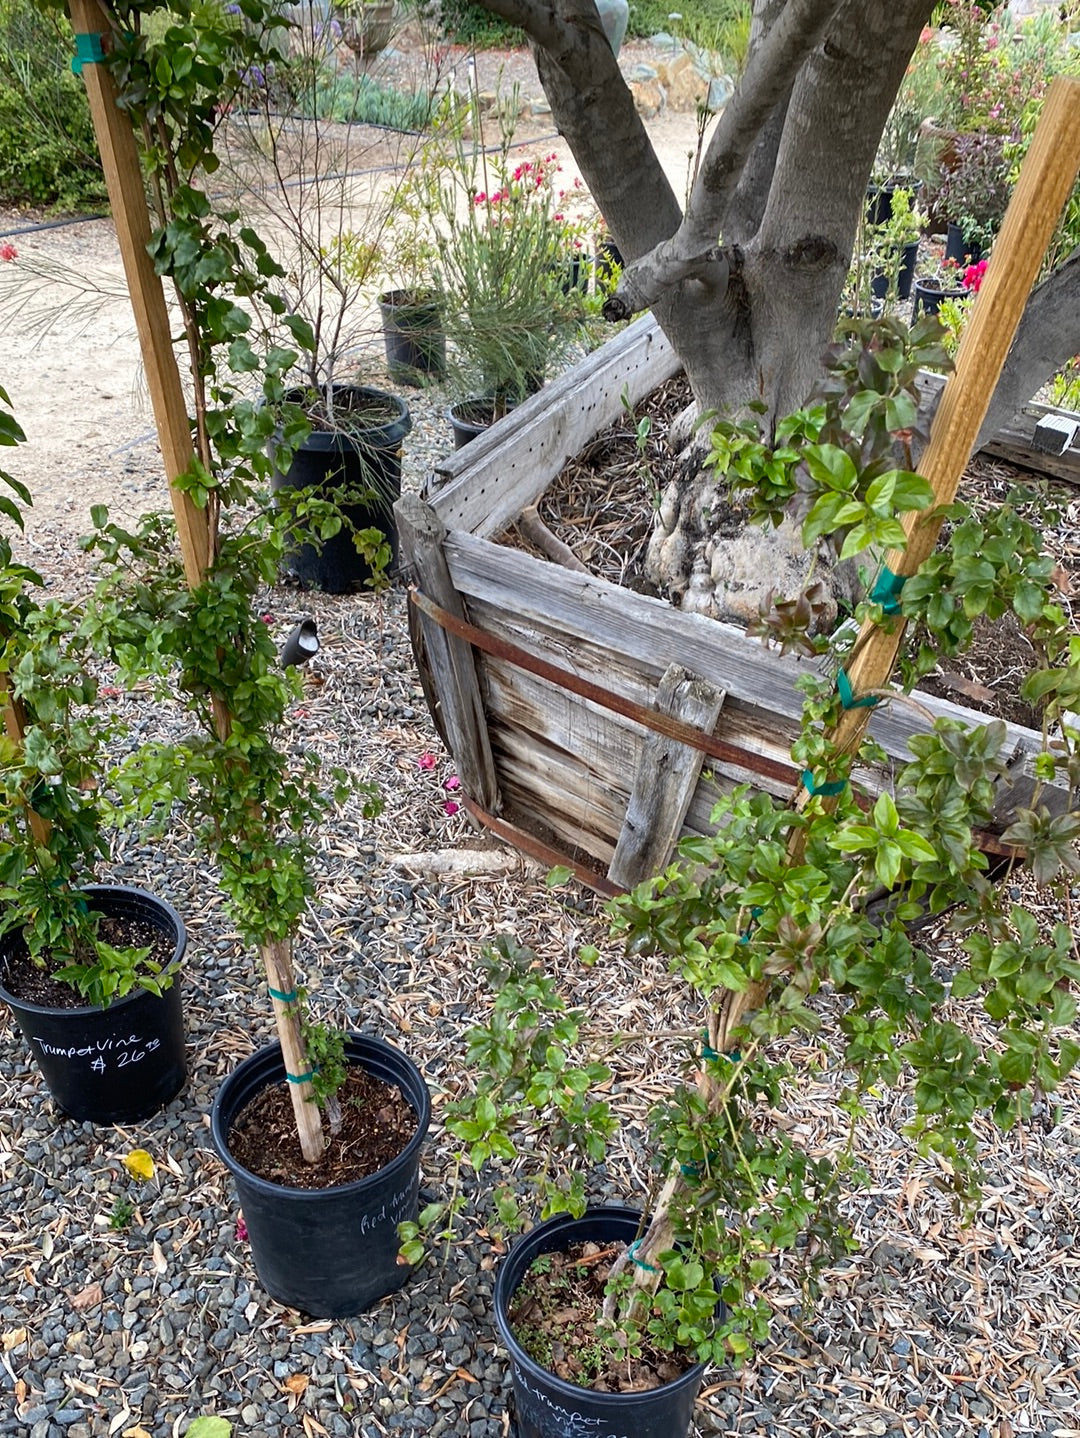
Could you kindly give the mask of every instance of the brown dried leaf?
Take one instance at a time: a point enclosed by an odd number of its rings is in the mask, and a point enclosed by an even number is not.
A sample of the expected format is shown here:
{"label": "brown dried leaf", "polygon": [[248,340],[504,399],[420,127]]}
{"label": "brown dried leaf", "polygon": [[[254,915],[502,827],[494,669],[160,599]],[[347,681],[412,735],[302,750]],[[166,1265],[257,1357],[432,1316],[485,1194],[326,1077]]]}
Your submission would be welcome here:
{"label": "brown dried leaf", "polygon": [[75,1310],[80,1311],[95,1307],[102,1303],[104,1295],[101,1283],[92,1283],[71,1298],[71,1305]]}
{"label": "brown dried leaf", "polygon": [[4,1332],[1,1341],[4,1352],[9,1352],[25,1343],[27,1339],[27,1330],[24,1326]]}
{"label": "brown dried leaf", "polygon": [[294,1374],[283,1381],[282,1387],[289,1392],[299,1397],[303,1396],[310,1381],[310,1376],[303,1374]]}

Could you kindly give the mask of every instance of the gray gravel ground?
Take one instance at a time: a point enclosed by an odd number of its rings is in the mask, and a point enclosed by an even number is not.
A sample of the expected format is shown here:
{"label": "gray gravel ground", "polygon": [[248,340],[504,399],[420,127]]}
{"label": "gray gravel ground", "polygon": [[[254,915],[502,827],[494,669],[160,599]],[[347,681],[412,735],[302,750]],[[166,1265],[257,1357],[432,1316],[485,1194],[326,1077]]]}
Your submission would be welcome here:
{"label": "gray gravel ground", "polygon": [[[179,1437],[200,1412],[230,1417],[238,1434],[416,1435],[499,1438],[509,1433],[506,1371],[489,1312],[498,1244],[477,1212],[398,1295],[349,1322],[307,1321],[259,1291],[227,1176],[208,1145],[208,1114],[221,1076],[271,1033],[271,1016],[253,958],[237,945],[209,870],[180,827],[166,844],[120,845],[112,877],[154,887],[187,917],[190,936],[184,986],[191,1078],[186,1090],[158,1117],[134,1129],[93,1129],[56,1113],[9,1022],[0,1052],[0,1433],[30,1438]],[[783,1313],[772,1342],[740,1372],[710,1372],[698,1411],[698,1435],[910,1438],[1080,1438],[1080,1260],[1075,1215],[1080,1209],[1080,1115],[1075,1083],[1032,1126],[1005,1139],[986,1131],[991,1187],[976,1220],[965,1226],[951,1212],[932,1165],[918,1161],[900,1135],[907,1095],[886,1095],[868,1125],[863,1152],[871,1182],[849,1205],[860,1248],[827,1276],[820,1305],[806,1313],[797,1286],[782,1275],[773,1294]],[[452,770],[425,711],[405,633],[403,595],[333,599],[280,587],[265,602],[282,634],[302,612],[316,614],[324,643],[293,718],[296,739],[384,787],[386,812],[367,825],[350,803],[322,836],[318,900],[301,935],[297,958],[321,1010],[342,1023],[395,1040],[418,1061],[434,1093],[434,1119],[423,1167],[423,1198],[446,1197],[456,1172],[438,1114],[461,1080],[462,1032],[482,1003],[471,955],[497,928],[514,928],[564,975],[574,997],[641,1038],[621,1059],[612,1096],[626,1117],[625,1137],[594,1185],[595,1196],[632,1197],[648,1174],[640,1139],[642,1113],[668,1080],[673,1059],[649,1033],[696,1022],[659,966],[623,963],[590,896],[545,888],[542,873],[524,863],[490,878],[421,881],[393,864],[399,853],[491,845],[445,807]],[[826,1040],[790,1051],[804,1078],[795,1112],[783,1116],[817,1152],[841,1142],[834,1097],[843,1078],[830,1062]],[[437,397],[418,396],[407,468],[412,483],[445,443]],[[139,733],[173,722],[138,695],[116,697]],[[157,1173],[142,1184],[121,1163],[135,1146],[151,1152]],[[579,971],[571,956],[587,940],[601,945],[601,967]],[[117,1199],[135,1207],[127,1228],[109,1227]],[[70,563],[56,584],[80,583]],[[138,467],[153,476],[150,447]]]}

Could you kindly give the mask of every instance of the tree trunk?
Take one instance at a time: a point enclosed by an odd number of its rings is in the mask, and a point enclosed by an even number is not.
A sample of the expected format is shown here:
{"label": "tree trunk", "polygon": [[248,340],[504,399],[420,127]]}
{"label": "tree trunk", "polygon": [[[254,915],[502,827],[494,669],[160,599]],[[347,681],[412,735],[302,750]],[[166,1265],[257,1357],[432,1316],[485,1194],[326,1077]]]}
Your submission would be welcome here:
{"label": "tree trunk", "polygon": [[[482,0],[487,8],[522,26],[530,36],[552,114],[627,262],[612,313],[651,308],[684,364],[699,408],[736,416],[750,401],[762,401],[772,422],[803,404],[820,372],[820,357],[831,336],[873,160],[889,110],[932,7],[928,0],[755,0],[750,53],[739,88],[713,126],[685,216],[656,156],[590,0]],[[682,606],[744,622],[756,612],[763,572],[797,586],[810,564],[793,532],[749,539],[715,533],[715,516],[732,514],[690,456],[661,509],[662,523],[650,552],[654,577]],[[1064,360],[1080,349],[1080,264],[1075,257],[1042,288],[1022,326],[987,428],[1012,414]]]}

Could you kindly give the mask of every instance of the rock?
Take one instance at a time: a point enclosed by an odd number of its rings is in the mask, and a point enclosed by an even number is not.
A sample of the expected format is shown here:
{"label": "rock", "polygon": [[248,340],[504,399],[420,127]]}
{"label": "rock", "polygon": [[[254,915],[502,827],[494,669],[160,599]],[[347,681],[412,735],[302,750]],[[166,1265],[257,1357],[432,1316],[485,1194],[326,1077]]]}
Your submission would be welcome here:
{"label": "rock", "polygon": [[674,111],[693,111],[706,100],[709,89],[708,75],[703,75],[688,51],[682,50],[669,60],[660,61],[657,66],[658,78],[664,90],[667,106]]}
{"label": "rock", "polygon": [[633,96],[636,110],[643,119],[655,119],[666,107],[666,96],[664,90],[658,79],[631,81],[629,87]]}
{"label": "rock", "polygon": [[710,81],[706,101],[706,106],[710,113],[714,114],[722,110],[734,92],[735,84],[727,75],[713,77]]}

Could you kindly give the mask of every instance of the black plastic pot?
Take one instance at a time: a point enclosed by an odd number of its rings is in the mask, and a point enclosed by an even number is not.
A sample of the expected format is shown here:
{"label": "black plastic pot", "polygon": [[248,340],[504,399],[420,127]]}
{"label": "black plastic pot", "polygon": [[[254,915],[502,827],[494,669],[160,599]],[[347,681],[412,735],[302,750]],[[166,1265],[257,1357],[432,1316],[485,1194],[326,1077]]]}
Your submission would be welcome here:
{"label": "black plastic pot", "polygon": [[[898,299],[908,300],[911,296],[918,251],[918,240],[902,247],[896,252],[898,263],[896,274],[896,291]],[[880,273],[871,279],[871,289],[874,296],[883,299],[887,296],[892,276],[886,273]]]}
{"label": "black plastic pot", "polygon": [[961,266],[977,263],[982,257],[982,249],[979,242],[966,239],[960,226],[951,222],[947,225],[944,258],[955,262]]}
{"label": "black plastic pot", "polygon": [[964,288],[944,289],[932,285],[925,281],[916,281],[914,287],[912,316],[913,322],[921,311],[928,314],[937,314],[941,304],[946,299],[964,299],[969,292]]}
{"label": "black plastic pot", "polygon": [[911,190],[917,197],[923,186],[923,182],[912,177],[892,176],[887,182],[868,185],[866,193],[866,219],[868,224],[879,225],[886,223],[892,216],[893,193],[899,189]]}
{"label": "black plastic pot", "polygon": [[589,269],[588,258],[576,253],[567,258],[562,268],[562,281],[561,286],[563,294],[570,295],[574,290],[586,291],[588,287]]}
{"label": "black plastic pot", "polygon": [[[519,401],[506,401],[503,407],[504,414],[496,417],[494,401],[490,398],[475,397],[456,402],[447,408],[446,415],[453,434],[455,450],[459,450],[492,427],[496,420],[514,408]],[[527,385],[528,393],[534,393],[542,386],[542,379]]]}
{"label": "black plastic pot", "polygon": [[[55,1008],[21,1001],[0,982],[0,998],[8,1004],[56,1104],[75,1120],[104,1124],[135,1124],[155,1114],[181,1090],[187,1077],[180,976],[178,972],[161,997],[138,988],[106,1007]],[[186,948],[186,929],[180,917],[169,904],[140,889],[118,886],[87,886],[85,891],[95,911],[144,921],[165,935],[174,948],[170,965],[179,966]],[[21,940],[14,931],[0,938],[0,975],[5,974],[8,956]]]}
{"label": "black plastic pot", "polygon": [[[395,417],[361,431],[314,430],[295,455],[287,472],[274,474],[271,487],[276,495],[289,488],[316,491],[321,498],[340,499],[345,522],[339,533],[324,541],[297,541],[288,548],[284,568],[304,586],[330,593],[349,593],[359,588],[372,576],[372,568],[354,545],[353,530],[380,529],[387,537],[396,560],[398,538],[392,510],[401,488],[401,444],[413,425],[407,403],[399,397],[367,387],[334,386],[335,405],[342,408],[350,394],[359,404],[387,404]],[[303,402],[302,390],[288,397],[295,402]]]}
{"label": "black plastic pot", "polygon": [[621,251],[612,239],[606,238],[597,241],[595,260],[595,267],[598,286],[602,289],[611,287],[616,267],[621,268],[624,262]]}
{"label": "black plastic pot", "polygon": [[234,1159],[228,1148],[228,1134],[235,1118],[262,1089],[286,1080],[280,1046],[275,1043],[249,1057],[222,1083],[211,1114],[211,1137],[217,1153],[233,1175],[260,1283],[274,1299],[315,1317],[342,1318],[357,1315],[405,1284],[412,1270],[398,1262],[397,1224],[417,1218],[420,1151],[430,1123],[430,1097],[420,1070],[402,1052],[380,1039],[353,1034],[346,1040],[346,1059],[384,1082],[398,1086],[417,1116],[417,1130],[404,1150],[385,1168],[363,1180],[331,1188],[309,1190],[276,1184],[256,1176]]}
{"label": "black plastic pot", "polygon": [[439,304],[434,295],[414,295],[407,291],[393,290],[380,295],[378,301],[382,322],[388,369],[391,378],[408,384],[421,385],[426,376],[440,377],[446,374],[446,342]]}
{"label": "black plastic pot", "polygon": [[613,1206],[588,1209],[580,1220],[562,1214],[538,1226],[516,1242],[500,1266],[495,1286],[495,1317],[501,1338],[510,1353],[516,1421],[516,1438],[566,1438],[571,1435],[592,1435],[596,1438],[686,1438],[704,1371],[704,1364],[696,1364],[675,1381],[650,1391],[633,1393],[600,1393],[569,1383],[537,1364],[520,1346],[509,1328],[507,1316],[515,1293],[534,1260],[543,1253],[564,1251],[572,1244],[585,1241],[629,1243],[640,1233],[641,1216],[632,1209]]}

